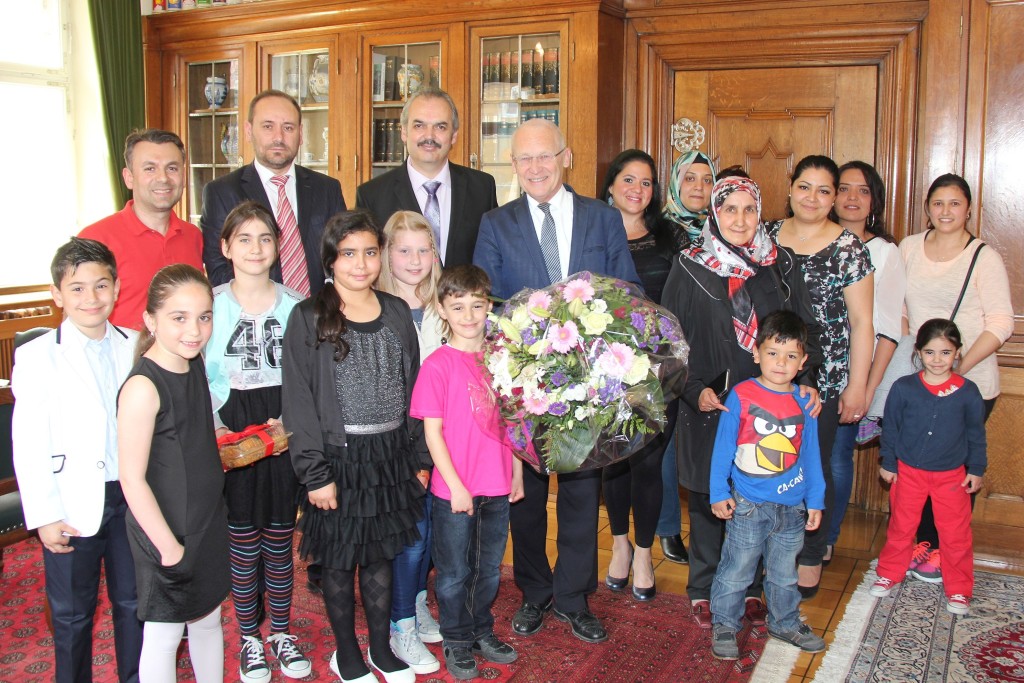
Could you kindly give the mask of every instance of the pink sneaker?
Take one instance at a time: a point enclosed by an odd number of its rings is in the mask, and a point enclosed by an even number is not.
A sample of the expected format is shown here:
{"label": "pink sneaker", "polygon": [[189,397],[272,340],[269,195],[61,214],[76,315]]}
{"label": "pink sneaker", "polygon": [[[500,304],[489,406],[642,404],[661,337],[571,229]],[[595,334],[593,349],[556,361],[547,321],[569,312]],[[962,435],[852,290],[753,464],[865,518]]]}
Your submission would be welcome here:
{"label": "pink sneaker", "polygon": [[870,588],[869,592],[871,596],[880,598],[888,596],[898,585],[900,583],[884,577],[879,577]]}
{"label": "pink sneaker", "polygon": [[912,557],[908,568],[908,572],[914,570],[922,561],[926,561],[930,552],[930,543],[926,541],[916,544],[913,550]]}
{"label": "pink sneaker", "polygon": [[[919,580],[930,583],[942,583],[940,550],[936,549],[928,552],[926,557],[917,561],[916,565],[911,563],[908,573]],[[923,542],[919,547],[927,545]],[[915,548],[915,558],[917,553]]]}
{"label": "pink sneaker", "polygon": [[948,597],[946,608],[949,613],[956,615],[967,615],[969,612],[970,602],[970,598],[962,594],[955,594]]}

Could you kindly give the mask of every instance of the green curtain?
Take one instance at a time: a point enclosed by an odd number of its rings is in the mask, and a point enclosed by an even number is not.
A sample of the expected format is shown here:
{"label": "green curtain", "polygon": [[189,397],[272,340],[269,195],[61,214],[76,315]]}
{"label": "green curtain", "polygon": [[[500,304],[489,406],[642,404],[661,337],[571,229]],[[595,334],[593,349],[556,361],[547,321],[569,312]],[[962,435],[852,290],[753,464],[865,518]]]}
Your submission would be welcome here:
{"label": "green curtain", "polygon": [[145,124],[144,75],[141,14],[138,0],[89,0],[89,9],[97,60],[106,134],[110,153],[113,182],[123,205],[131,196],[121,179],[124,139],[134,128],[142,128]]}

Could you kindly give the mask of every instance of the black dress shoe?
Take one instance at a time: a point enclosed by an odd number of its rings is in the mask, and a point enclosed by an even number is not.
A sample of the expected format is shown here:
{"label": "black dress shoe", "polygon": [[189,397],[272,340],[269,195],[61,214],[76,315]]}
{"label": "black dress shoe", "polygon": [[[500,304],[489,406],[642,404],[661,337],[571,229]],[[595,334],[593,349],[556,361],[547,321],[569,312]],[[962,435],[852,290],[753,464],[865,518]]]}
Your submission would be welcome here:
{"label": "black dress shoe", "polygon": [[642,602],[649,602],[655,599],[657,591],[656,590],[656,584],[648,588],[639,588],[634,584],[632,588],[632,595],[635,600]]}
{"label": "black dress shoe", "polygon": [[589,643],[599,643],[607,640],[608,634],[598,618],[587,609],[574,612],[561,612],[556,607],[553,611],[556,618],[570,624],[573,635],[582,640]]}
{"label": "black dress shoe", "polygon": [[543,622],[545,613],[552,609],[552,600],[549,598],[544,604],[532,603],[525,600],[512,618],[512,626],[515,633],[519,635],[528,636],[537,633],[543,626]]}
{"label": "black dress shoe", "polygon": [[688,553],[680,535],[677,534],[672,536],[660,537],[661,546],[665,559],[677,563],[684,564],[688,564]]}

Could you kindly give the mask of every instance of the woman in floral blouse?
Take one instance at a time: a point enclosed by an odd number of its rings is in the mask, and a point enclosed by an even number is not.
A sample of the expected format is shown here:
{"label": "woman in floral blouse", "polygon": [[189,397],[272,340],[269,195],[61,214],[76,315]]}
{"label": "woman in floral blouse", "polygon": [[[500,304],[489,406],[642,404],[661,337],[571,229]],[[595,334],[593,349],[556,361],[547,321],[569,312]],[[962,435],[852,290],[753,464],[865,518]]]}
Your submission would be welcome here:
{"label": "woman in floral blouse", "polygon": [[866,412],[866,387],[874,343],[873,318],[873,269],[867,249],[857,237],[828,218],[835,201],[839,178],[838,166],[827,156],[812,155],[804,158],[797,165],[791,179],[788,218],[767,224],[767,230],[777,244],[793,252],[809,290],[813,309],[823,333],[821,338],[824,361],[817,380],[823,408],[818,418],[819,439],[826,484],[826,507],[819,530],[806,534],[804,548],[799,559],[799,587],[805,600],[817,593],[834,495],[830,461],[837,424],[859,421]]}

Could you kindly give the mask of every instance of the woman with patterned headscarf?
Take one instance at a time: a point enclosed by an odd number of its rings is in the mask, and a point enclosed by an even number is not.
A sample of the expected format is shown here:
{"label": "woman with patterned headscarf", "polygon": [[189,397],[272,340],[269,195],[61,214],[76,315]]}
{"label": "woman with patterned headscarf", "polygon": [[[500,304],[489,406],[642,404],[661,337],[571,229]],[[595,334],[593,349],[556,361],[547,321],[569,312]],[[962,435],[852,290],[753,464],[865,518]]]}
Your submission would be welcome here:
{"label": "woman with patterned headscarf", "polygon": [[667,185],[667,198],[663,213],[664,217],[682,227],[691,241],[699,237],[708,213],[708,205],[712,188],[716,179],[714,168],[708,157],[696,150],[692,150],[682,154],[673,164]]}
{"label": "woman with patterned headscarf", "polygon": [[[693,618],[701,627],[711,629],[710,590],[721,552],[725,523],[712,514],[709,496],[710,461],[724,394],[722,390],[726,376],[728,387],[760,374],[752,355],[759,320],[779,309],[796,311],[809,327],[808,361],[797,382],[814,393],[814,405],[818,405],[815,383],[816,370],[821,361],[818,332],[807,291],[791,252],[774,244],[760,224],[761,201],[758,185],[748,178],[728,177],[715,182],[710,199],[710,212],[696,241],[674,261],[661,303],[677,316],[690,347],[689,372],[679,411],[676,442],[680,484],[688,489],[690,528],[690,566],[687,593],[691,601]],[[747,593],[745,616],[755,625],[763,625],[766,614],[759,578]]]}

